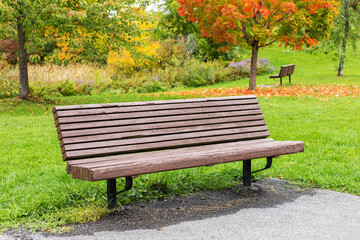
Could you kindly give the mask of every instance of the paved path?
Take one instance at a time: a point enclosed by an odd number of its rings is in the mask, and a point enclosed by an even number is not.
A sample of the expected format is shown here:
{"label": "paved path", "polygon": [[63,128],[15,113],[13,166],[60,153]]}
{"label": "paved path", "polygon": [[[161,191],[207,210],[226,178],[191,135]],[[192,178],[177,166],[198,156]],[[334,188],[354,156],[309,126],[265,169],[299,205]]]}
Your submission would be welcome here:
{"label": "paved path", "polygon": [[77,240],[90,239],[134,239],[138,240],[145,239],[153,240],[190,239],[230,239],[293,239],[307,239],[351,239],[356,240],[360,239],[360,197],[347,194],[324,190],[312,190],[313,194],[305,194],[300,196],[293,200],[272,206],[243,208],[234,213],[198,220],[187,221],[159,228],[147,229],[139,229],[124,231],[97,231],[89,233],[91,235],[85,235],[84,231],[81,235],[61,236],[47,236],[38,234],[23,236],[14,234],[8,235],[0,235],[0,239],[49,239],[64,240],[72,239]]}

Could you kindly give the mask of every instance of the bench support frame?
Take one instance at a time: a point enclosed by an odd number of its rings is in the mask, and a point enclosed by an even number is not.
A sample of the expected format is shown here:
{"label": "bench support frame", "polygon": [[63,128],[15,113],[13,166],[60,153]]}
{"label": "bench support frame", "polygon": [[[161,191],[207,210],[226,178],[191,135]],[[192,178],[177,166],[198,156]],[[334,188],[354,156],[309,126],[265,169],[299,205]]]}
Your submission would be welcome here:
{"label": "bench support frame", "polygon": [[[291,84],[291,75],[289,75],[289,84]],[[282,77],[280,77],[280,85],[282,85]]]}
{"label": "bench support frame", "polygon": [[110,179],[107,180],[107,196],[108,208],[110,209],[114,209],[117,205],[117,195],[123,192],[127,191],[131,189],[133,185],[133,178],[131,177],[126,177],[125,180],[126,178],[125,188],[122,190],[117,192],[116,189],[116,178]]}
{"label": "bench support frame", "polygon": [[243,185],[246,186],[251,186],[251,174],[268,169],[269,168],[272,166],[272,161],[273,157],[267,157],[267,163],[265,167],[263,168],[252,172],[251,169],[251,160],[247,160],[243,161]]}
{"label": "bench support frame", "polygon": [[[116,189],[116,178],[110,179],[107,180],[107,195],[108,209],[112,209],[116,208],[117,204],[117,195],[123,192],[127,191],[131,189],[133,185],[133,178],[131,177],[126,177],[125,180],[126,178],[125,188],[122,190],[117,192]],[[272,161],[273,157],[267,157],[267,163],[265,167],[261,169],[255,171],[251,171],[251,160],[252,159],[243,161],[243,185],[247,187],[251,186],[251,175],[254,173],[268,169],[272,166]]]}
{"label": "bench support frame", "polygon": [[[133,185],[133,178],[131,177],[126,177],[125,180],[126,180],[125,187],[123,190],[117,192],[116,187],[116,178],[110,179],[107,180],[107,195],[108,209],[112,209],[116,208],[117,204],[117,195],[123,192],[127,191],[131,189]],[[268,169],[272,166],[272,161],[273,157],[267,157],[267,163],[265,167],[261,169],[255,171],[251,171],[251,160],[252,159],[243,161],[243,185],[249,187],[247,186],[251,186],[251,175],[254,173]]]}

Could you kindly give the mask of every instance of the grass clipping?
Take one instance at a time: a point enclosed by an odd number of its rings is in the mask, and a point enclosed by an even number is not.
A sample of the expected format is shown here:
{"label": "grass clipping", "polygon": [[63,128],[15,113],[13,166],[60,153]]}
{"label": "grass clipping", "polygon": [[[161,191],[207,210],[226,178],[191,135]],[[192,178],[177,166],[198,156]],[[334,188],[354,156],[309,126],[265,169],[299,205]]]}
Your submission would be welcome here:
{"label": "grass clipping", "polygon": [[94,222],[98,220],[102,217],[107,215],[110,211],[107,207],[101,206],[91,205],[93,206],[79,207],[71,207],[58,210],[45,214],[40,217],[38,216],[23,218],[17,222],[8,222],[4,224],[0,224],[0,233],[1,233],[9,229],[18,228],[22,228],[31,229],[33,232],[41,230],[42,231],[46,231],[54,233],[61,233],[70,232],[74,228],[74,224],[84,223],[89,222]]}

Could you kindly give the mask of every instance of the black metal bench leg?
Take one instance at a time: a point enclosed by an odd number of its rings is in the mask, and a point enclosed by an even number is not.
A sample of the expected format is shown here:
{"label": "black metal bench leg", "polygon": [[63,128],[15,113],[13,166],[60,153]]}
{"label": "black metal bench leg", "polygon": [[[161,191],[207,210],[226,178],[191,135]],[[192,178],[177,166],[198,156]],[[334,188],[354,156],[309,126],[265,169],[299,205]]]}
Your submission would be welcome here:
{"label": "black metal bench leg", "polygon": [[251,175],[254,173],[262,171],[268,169],[272,166],[272,161],[273,157],[267,157],[267,162],[265,167],[261,169],[254,171],[251,170],[251,160],[247,160],[243,161],[243,185],[246,186],[251,186]]}
{"label": "black metal bench leg", "polygon": [[282,85],[282,77],[280,77],[280,85]]}
{"label": "black metal bench leg", "polygon": [[243,186],[251,186],[251,160],[246,160],[244,161],[243,162]]}
{"label": "black metal bench leg", "polygon": [[110,209],[114,209],[117,205],[117,195],[123,192],[127,191],[131,189],[133,185],[133,178],[131,177],[126,177],[125,180],[126,178],[125,188],[122,190],[117,192],[116,189],[116,178],[107,180],[107,190],[108,208]]}
{"label": "black metal bench leg", "polygon": [[113,209],[115,208],[117,204],[116,185],[116,178],[112,179],[108,179],[107,182],[107,193],[108,207],[109,209]]}
{"label": "black metal bench leg", "polygon": [[289,84],[291,84],[291,75],[289,75]]}

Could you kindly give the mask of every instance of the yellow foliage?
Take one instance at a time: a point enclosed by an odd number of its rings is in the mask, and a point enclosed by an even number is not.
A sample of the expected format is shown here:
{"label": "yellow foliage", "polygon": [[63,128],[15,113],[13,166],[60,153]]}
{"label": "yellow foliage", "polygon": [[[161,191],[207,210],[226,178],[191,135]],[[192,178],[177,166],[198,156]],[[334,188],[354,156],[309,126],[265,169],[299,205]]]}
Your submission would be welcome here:
{"label": "yellow foliage", "polygon": [[120,53],[114,51],[110,51],[108,59],[108,66],[109,64],[111,70],[115,73],[123,72],[126,75],[130,75],[136,71],[136,64],[134,59],[129,51],[125,49],[123,49],[119,51]]}
{"label": "yellow foliage", "polygon": [[159,42],[151,42],[146,45],[140,46],[135,49],[138,53],[136,58],[128,49],[123,48],[117,51],[110,51],[109,56],[107,62],[110,69],[113,73],[122,74],[128,76],[142,69],[146,69],[152,67],[156,62],[156,51],[160,46]]}
{"label": "yellow foliage", "polygon": [[101,35],[95,32],[89,32],[80,26],[79,26],[75,33],[59,33],[57,29],[50,28],[45,31],[45,36],[52,36],[56,39],[56,43],[57,49],[55,49],[54,54],[48,57],[46,60],[52,63],[64,63],[68,64],[71,63],[75,63],[84,61],[89,52],[85,52],[86,45],[86,41],[93,40],[95,39],[93,46],[99,53],[105,54],[104,45],[105,47],[104,39],[106,36]]}
{"label": "yellow foliage", "polygon": [[157,51],[160,47],[160,43],[157,41],[151,41],[150,36],[150,31],[157,26],[157,22],[137,22],[138,27],[142,30],[142,34],[139,36],[131,38],[130,41],[136,43],[136,47],[134,49],[135,54],[123,48],[119,49],[110,51],[109,56],[107,62],[109,67],[113,73],[119,74],[123,74],[128,76],[142,69],[147,69],[151,67],[156,64],[157,56]]}

